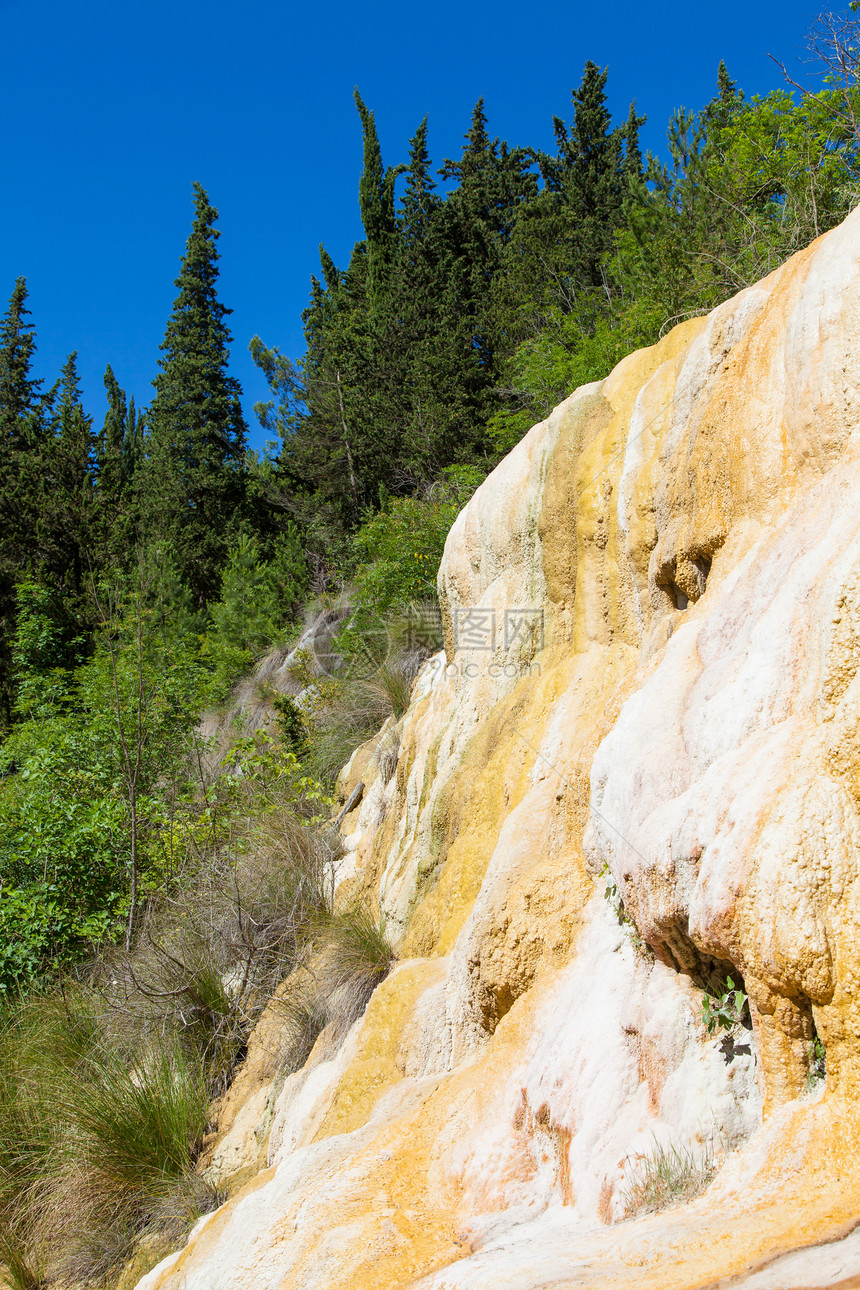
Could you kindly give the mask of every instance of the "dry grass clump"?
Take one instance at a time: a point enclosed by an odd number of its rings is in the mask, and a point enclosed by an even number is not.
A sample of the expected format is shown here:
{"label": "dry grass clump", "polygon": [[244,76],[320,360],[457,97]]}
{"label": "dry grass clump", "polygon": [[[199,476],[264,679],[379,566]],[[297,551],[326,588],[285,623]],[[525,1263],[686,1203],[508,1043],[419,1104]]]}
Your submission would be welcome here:
{"label": "dry grass clump", "polygon": [[339,853],[339,843],[327,833],[306,823],[288,811],[271,811],[254,829],[229,836],[205,864],[193,851],[172,889],[151,903],[134,952],[119,956],[101,968],[100,984],[118,1026],[130,1025],[151,1034],[175,1032],[199,1055],[213,1096],[224,1092],[245,1051],[248,1035],[280,983],[304,957],[331,899],[332,866]]}
{"label": "dry grass clump", "polygon": [[376,761],[382,781],[387,784],[395,772],[400,753],[401,741],[401,735],[399,727],[395,726],[384,738],[380,743],[376,752]]}
{"label": "dry grass clump", "polygon": [[365,906],[359,905],[340,912],[328,914],[322,922],[319,957],[314,976],[316,997],[323,1006],[326,1023],[332,1027],[332,1040],[338,1043],[365,1010],[375,988],[388,974],[394,962],[394,954],[387,936],[383,920],[375,918]]}
{"label": "dry grass clump", "polygon": [[[157,1047],[132,1052],[107,1036],[100,998],[79,985],[58,995],[29,999],[6,1011],[0,1061],[0,1253],[15,1290],[32,1290],[59,1279],[74,1284],[101,1285],[128,1257],[142,1234],[156,1229],[168,1237],[181,1237],[198,1215],[220,1202],[217,1194],[192,1172],[207,1124],[208,1091],[199,1066],[169,1036]],[[175,1195],[185,1195],[181,1222],[178,1207],[172,1225],[164,1222],[163,1204]]]}
{"label": "dry grass clump", "polygon": [[[59,1280],[65,1285],[107,1286],[143,1239],[163,1252],[179,1243],[198,1216],[222,1200],[195,1170],[213,1095],[224,1092],[259,1013],[289,971],[295,981],[278,1005],[280,1074],[302,1066],[323,1029],[330,1047],[339,1044],[394,961],[383,926],[361,907],[334,913],[330,902],[329,843],[282,819],[269,822],[262,845],[151,907],[139,946],[98,965],[89,983],[73,982],[51,996],[33,996],[6,1011],[0,1049],[0,1261],[14,1290],[38,1290]],[[271,845],[274,830],[293,844],[289,858]]]}
{"label": "dry grass clump", "polygon": [[391,716],[398,720],[406,711],[410,702],[412,685],[423,663],[437,645],[435,620],[422,632],[415,626],[424,622],[423,617],[390,616],[380,623],[378,630],[350,637],[337,674],[313,681],[314,698],[309,700],[306,716],[309,728],[309,747],[306,760],[311,773],[324,783],[331,785],[356,748],[375,734]]}
{"label": "dry grass clump", "polygon": [[698,1151],[691,1147],[663,1146],[655,1142],[651,1155],[638,1157],[630,1184],[624,1194],[625,1213],[628,1218],[639,1214],[656,1213],[697,1198],[705,1191],[716,1174],[718,1167],[712,1148],[706,1145]]}

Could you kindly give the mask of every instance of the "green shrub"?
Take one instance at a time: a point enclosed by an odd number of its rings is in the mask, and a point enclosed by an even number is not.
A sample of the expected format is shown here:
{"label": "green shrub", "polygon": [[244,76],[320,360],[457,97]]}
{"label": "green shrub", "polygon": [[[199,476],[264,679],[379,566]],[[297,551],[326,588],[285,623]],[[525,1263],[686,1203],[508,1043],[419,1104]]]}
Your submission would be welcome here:
{"label": "green shrub", "polygon": [[606,377],[622,358],[636,349],[657,340],[663,313],[654,302],[641,299],[613,305],[609,314],[594,310],[593,302],[586,300],[581,307],[564,314],[557,308],[548,310],[541,331],[520,344],[507,363],[507,376],[519,395],[520,407],[503,409],[491,418],[488,426],[490,437],[498,454],[506,455],[534,424],[548,415],[553,408],[581,386]]}
{"label": "green shrub", "polygon": [[826,1077],[826,1049],[817,1032],[814,1032],[810,1052],[809,1067],[807,1075],[807,1088],[811,1090],[817,1087]]}
{"label": "green shrub", "polygon": [[346,641],[367,638],[382,627],[385,618],[394,611],[406,612],[415,602],[436,602],[436,579],[447,535],[457,515],[482,481],[485,473],[474,467],[449,467],[425,498],[385,498],[381,510],[367,515],[352,541],[352,616],[343,637]]}

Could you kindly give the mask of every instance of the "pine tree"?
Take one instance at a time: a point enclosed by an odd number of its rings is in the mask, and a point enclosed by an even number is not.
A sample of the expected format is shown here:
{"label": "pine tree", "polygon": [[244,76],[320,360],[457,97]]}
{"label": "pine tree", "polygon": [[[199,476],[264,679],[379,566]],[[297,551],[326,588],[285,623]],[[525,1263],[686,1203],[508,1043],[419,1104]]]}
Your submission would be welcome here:
{"label": "pine tree", "polygon": [[91,418],[83,410],[77,367],[77,353],[68,356],[61,373],[57,405],[53,418],[53,431],[44,452],[44,486],[37,527],[40,571],[64,602],[69,618],[84,617],[85,584],[89,575],[98,573],[98,554],[94,537],[94,492],[97,443]]}
{"label": "pine tree", "polygon": [[10,720],[12,700],[12,644],[15,628],[15,585],[35,561],[34,533],[39,505],[41,473],[40,449],[42,436],[40,382],[31,375],[31,366],[36,347],[35,336],[27,305],[26,279],[19,277],[0,325],[0,514],[2,518],[0,525],[0,728]]}
{"label": "pine tree", "polygon": [[138,420],[132,398],[130,406],[109,364],[103,377],[108,400],[108,410],[96,444],[96,491],[95,536],[99,565],[121,568],[129,567],[133,557],[136,527],[135,482],[134,473],[138,447]]}
{"label": "pine tree", "polygon": [[229,348],[232,336],[224,320],[231,311],[218,301],[217,213],[200,184],[194,183],[195,217],[176,285],[179,289],[161,346],[160,372],[153,382],[156,392],[148,417],[149,429],[142,502],[146,540],[169,545],[181,574],[201,606],[217,594],[226,553],[237,534],[244,509],[246,428],[239,401],[240,384],[228,374]]}

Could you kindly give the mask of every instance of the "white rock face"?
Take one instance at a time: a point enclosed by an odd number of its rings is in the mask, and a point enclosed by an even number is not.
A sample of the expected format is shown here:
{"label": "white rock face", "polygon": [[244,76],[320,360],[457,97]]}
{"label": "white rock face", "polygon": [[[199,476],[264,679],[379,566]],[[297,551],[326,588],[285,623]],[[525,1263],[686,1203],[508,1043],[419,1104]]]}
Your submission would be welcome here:
{"label": "white rock face", "polygon": [[[574,1286],[685,1290],[726,1282],[760,1290],[840,1283],[860,1269],[852,1227],[860,1200],[860,444],[860,211],[756,287],[622,362],[606,380],[578,391],[524,439],[480,488],[451,530],[439,579],[447,651],[426,665],[401,724],[397,774],[385,784],[369,771],[363,803],[343,822],[348,852],[339,877],[374,897],[398,935],[401,960],[335,1057],[290,1077],[276,1105],[267,1169],[209,1220],[179,1256],[145,1278],[146,1290],[241,1288],[487,1290]],[[675,1205],[660,1214],[631,1216],[638,1181],[671,1156],[723,1166],[703,1198],[686,1200],[675,1176]],[[709,1035],[702,1022],[703,987],[729,975],[748,990],[753,1030]],[[827,1046],[827,1085],[807,1088],[813,1035]]]}

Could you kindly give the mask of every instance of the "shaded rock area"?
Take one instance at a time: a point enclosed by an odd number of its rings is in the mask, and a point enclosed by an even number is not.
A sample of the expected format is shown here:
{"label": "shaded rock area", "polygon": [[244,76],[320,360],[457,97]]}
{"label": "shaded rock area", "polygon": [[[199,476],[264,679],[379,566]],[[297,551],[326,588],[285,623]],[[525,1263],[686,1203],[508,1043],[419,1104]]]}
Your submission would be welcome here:
{"label": "shaded rock area", "polygon": [[[860,667],[860,211],[756,286],[624,360],[605,380],[579,390],[525,437],[479,489],[451,529],[438,582],[447,644],[417,678],[391,768],[360,749],[342,784],[366,787],[341,824],[345,846],[337,879],[383,911],[400,959],[342,1043],[318,1042],[301,1071],[280,1077],[262,1053],[277,1016],[269,1013],[235,1085],[207,1166],[236,1182],[228,1202],[198,1225],[188,1244],[140,1281],[140,1290],[371,1290],[536,1290],[540,1287],[781,1290],[860,1285]],[[717,998],[730,977],[748,994],[750,1028],[706,1029],[702,992]],[[632,1203],[661,1171],[665,1209]],[[680,1165],[700,1170],[704,1195],[683,1190]],[[815,1080],[814,1041],[826,1049],[826,1080]]]}

